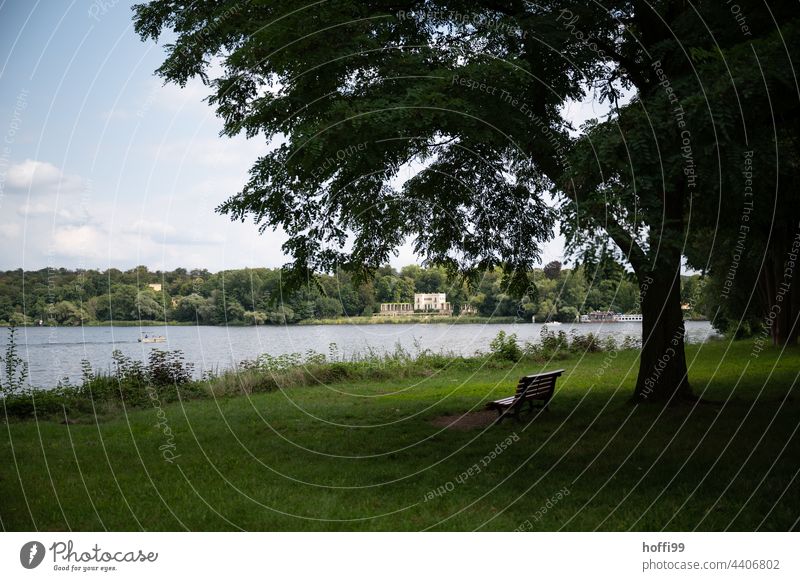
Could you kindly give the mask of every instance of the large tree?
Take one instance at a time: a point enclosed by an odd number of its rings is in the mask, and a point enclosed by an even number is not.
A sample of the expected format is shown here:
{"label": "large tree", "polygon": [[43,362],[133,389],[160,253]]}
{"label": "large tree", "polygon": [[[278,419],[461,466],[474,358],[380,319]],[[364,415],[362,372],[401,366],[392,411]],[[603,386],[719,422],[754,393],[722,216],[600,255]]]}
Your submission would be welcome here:
{"label": "large tree", "polygon": [[[713,126],[705,126],[722,135],[710,153],[723,159],[728,169],[717,176],[722,194],[718,208],[698,207],[693,218],[694,225],[686,254],[689,264],[710,274],[710,282],[704,293],[717,327],[733,334],[762,334],[776,346],[795,345],[800,335],[800,274],[796,264],[800,256],[800,104],[798,78],[793,70],[800,43],[796,21],[767,36],[723,50],[695,53],[698,74],[711,81],[704,84],[704,95],[696,94],[687,99],[687,109],[696,118],[706,99],[712,103]],[[711,135],[701,136],[703,142],[712,142]]]}
{"label": "large tree", "polygon": [[[524,294],[542,242],[551,236],[556,214],[547,201],[551,194],[561,196],[564,225],[572,248],[586,259],[611,255],[610,242],[633,269],[642,290],[643,348],[635,395],[639,401],[666,401],[689,394],[679,287],[689,214],[695,203],[713,209],[721,192],[712,182],[702,182],[695,166],[687,164],[684,128],[672,109],[704,82],[696,73],[692,54],[731,47],[774,32],[778,23],[794,19],[793,8],[782,4],[765,11],[763,3],[743,0],[736,5],[747,14],[747,31],[726,4],[677,0],[591,2],[335,0],[309,3],[294,0],[185,2],[158,0],[134,7],[136,31],[146,40],[170,30],[175,36],[159,74],[181,85],[198,76],[208,85],[226,134],[262,135],[279,143],[255,163],[247,186],[219,208],[237,220],[251,216],[262,228],[281,227],[290,237],[284,248],[294,259],[291,270],[300,275],[337,269],[371,270],[384,263],[398,246],[411,237],[419,255],[468,276],[492,266],[502,266],[511,289]],[[612,106],[610,118],[576,132],[564,115],[564,105],[584,99],[591,90]],[[399,177],[408,164],[420,171],[400,184]],[[633,104],[622,107],[621,98],[633,95]]]}

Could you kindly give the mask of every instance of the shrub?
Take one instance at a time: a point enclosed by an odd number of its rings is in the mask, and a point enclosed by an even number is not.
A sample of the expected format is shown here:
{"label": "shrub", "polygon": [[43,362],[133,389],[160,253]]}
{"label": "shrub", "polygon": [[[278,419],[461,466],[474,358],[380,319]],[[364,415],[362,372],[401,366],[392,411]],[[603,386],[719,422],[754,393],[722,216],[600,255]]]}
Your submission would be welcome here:
{"label": "shrub", "polygon": [[586,335],[574,333],[573,332],[570,346],[570,350],[577,353],[599,352],[604,350],[599,338],[596,334],[590,332]]}
{"label": "shrub", "polygon": [[28,389],[23,392],[7,396],[4,401],[5,409],[8,416],[22,419],[27,418],[52,416],[63,417],[78,413],[90,413],[92,409],[92,402],[83,397],[75,386],[64,385],[62,384],[55,388],[44,390]]}
{"label": "shrub", "polygon": [[113,377],[121,382],[126,380],[136,383],[145,383],[145,371],[142,363],[127,356],[123,355],[121,351],[115,349],[112,353],[112,361]]}
{"label": "shrub", "polygon": [[8,330],[8,340],[5,349],[4,354],[0,356],[0,364],[2,364],[2,369],[0,372],[0,393],[5,396],[22,393],[26,390],[26,383],[28,376],[28,369],[27,362],[18,355],[18,348],[16,340],[17,327],[12,325]]}
{"label": "shrub", "polygon": [[621,350],[626,350],[641,349],[641,339],[630,336],[626,336],[623,340],[620,347]]}
{"label": "shrub", "polygon": [[191,382],[193,373],[193,364],[184,362],[184,357],[182,351],[178,350],[170,351],[165,351],[154,349],[149,354],[146,372],[147,382],[152,385],[157,386],[179,385]]}
{"label": "shrub", "polygon": [[602,342],[602,351],[610,352],[618,350],[617,342],[613,336],[609,335]]}
{"label": "shrub", "polygon": [[193,381],[193,364],[184,362],[183,354],[180,350],[166,351],[155,349],[150,352],[146,364],[126,356],[119,350],[112,351],[112,375],[102,375],[94,373],[88,361],[82,361],[82,383],[80,387],[73,387],[64,381],[60,382],[61,388],[71,388],[82,398],[89,401],[112,402],[123,401],[126,405],[137,406],[146,405],[156,398],[161,401],[173,401],[180,397],[204,394],[202,387]]}
{"label": "shrub", "polygon": [[547,325],[544,325],[540,333],[540,349],[543,354],[550,355],[560,352],[567,351],[569,348],[569,341],[567,335],[564,331],[553,332],[548,329]]}
{"label": "shrub", "polygon": [[517,362],[523,356],[523,352],[518,343],[516,334],[507,335],[504,331],[500,331],[490,344],[490,352],[495,358]]}

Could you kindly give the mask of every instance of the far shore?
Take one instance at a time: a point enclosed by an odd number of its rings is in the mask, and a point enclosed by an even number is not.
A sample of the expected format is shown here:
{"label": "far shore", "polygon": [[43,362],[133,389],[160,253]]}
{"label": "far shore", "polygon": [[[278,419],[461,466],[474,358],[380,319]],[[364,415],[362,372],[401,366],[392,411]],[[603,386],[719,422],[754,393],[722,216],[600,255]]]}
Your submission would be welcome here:
{"label": "far shore", "polygon": [[[437,316],[393,317],[354,316],[348,317],[317,319],[309,319],[286,325],[268,323],[257,325],[239,322],[233,322],[217,325],[201,325],[199,326],[237,327],[268,326],[295,326],[340,325],[406,324],[522,324],[531,323],[531,320],[508,316],[490,317],[445,317]],[[42,325],[43,328],[113,327],[149,327],[172,326],[198,326],[196,322],[164,321],[157,321],[143,320],[141,321],[96,321],[86,322],[81,325]],[[533,321],[540,324],[565,325],[581,325],[587,323],[564,323],[551,321],[547,322]],[[16,327],[39,328],[39,325],[27,324]],[[694,322],[707,322],[707,319],[685,319]],[[10,327],[9,323],[0,323],[0,327]]]}
{"label": "far shore", "polygon": [[[199,326],[238,327],[269,326],[296,326],[366,324],[495,324],[529,323],[532,321],[509,317],[380,317],[355,316],[323,319],[309,319],[287,325],[268,323],[256,325],[240,322],[232,322],[216,325],[201,325]],[[141,320],[143,321],[96,321],[86,322],[81,325],[37,325],[33,324],[15,325],[19,328],[61,328],[96,327],[130,327],[197,326],[196,322],[162,321]],[[10,327],[9,323],[0,323],[0,327]]]}

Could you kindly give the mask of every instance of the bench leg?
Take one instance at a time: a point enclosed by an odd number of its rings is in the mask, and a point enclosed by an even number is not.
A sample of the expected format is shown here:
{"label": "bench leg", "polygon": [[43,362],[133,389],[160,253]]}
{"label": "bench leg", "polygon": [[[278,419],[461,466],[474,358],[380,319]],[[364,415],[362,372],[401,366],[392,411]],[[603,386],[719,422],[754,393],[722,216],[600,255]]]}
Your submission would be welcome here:
{"label": "bench leg", "polygon": [[508,417],[513,417],[517,422],[521,421],[520,416],[520,406],[510,406],[502,410],[498,409],[498,418],[494,421],[495,425],[499,424]]}

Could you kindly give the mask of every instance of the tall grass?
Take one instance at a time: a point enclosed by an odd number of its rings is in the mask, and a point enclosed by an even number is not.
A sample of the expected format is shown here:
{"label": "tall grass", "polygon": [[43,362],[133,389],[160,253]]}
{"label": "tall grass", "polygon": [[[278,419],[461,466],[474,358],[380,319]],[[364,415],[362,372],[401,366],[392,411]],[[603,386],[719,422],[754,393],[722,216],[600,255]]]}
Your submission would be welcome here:
{"label": "tall grass", "polygon": [[235,369],[224,372],[206,382],[209,393],[215,396],[221,395],[248,394],[302,386],[335,383],[368,379],[381,380],[424,376],[449,367],[478,367],[486,362],[487,355],[478,354],[474,357],[467,357],[444,350],[436,352],[429,349],[422,349],[417,342],[412,352],[397,343],[392,351],[383,352],[371,348],[347,355],[342,354],[335,343],[330,343],[328,355],[311,350],[304,353],[295,353],[276,356],[263,354],[252,360],[242,361]]}

